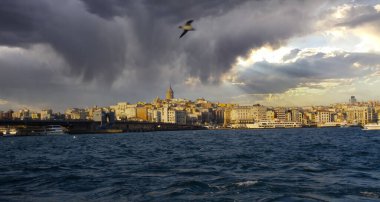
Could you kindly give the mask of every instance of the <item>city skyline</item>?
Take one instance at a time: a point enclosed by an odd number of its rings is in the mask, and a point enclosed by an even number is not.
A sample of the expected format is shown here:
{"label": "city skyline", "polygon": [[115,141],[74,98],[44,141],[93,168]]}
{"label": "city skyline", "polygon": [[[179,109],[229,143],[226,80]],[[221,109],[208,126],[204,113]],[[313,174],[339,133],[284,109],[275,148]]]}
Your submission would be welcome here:
{"label": "city skyline", "polygon": [[60,113],[64,114],[68,110],[76,109],[85,110],[89,110],[94,108],[99,109],[111,109],[119,104],[123,104],[141,106],[149,106],[158,102],[163,102],[168,103],[168,107],[172,107],[172,104],[176,105],[176,103],[196,103],[200,101],[210,103],[215,105],[224,106],[221,108],[239,107],[243,107],[262,106],[272,108],[298,108],[321,107],[330,107],[336,105],[362,105],[366,106],[373,105],[378,105],[380,102],[380,100],[363,100],[359,99],[355,96],[351,96],[344,101],[326,104],[327,105],[267,105],[260,103],[255,103],[243,104],[231,102],[223,102],[206,99],[208,98],[201,97],[194,99],[183,98],[179,98],[174,96],[174,92],[170,84],[163,96],[156,96],[153,100],[149,101],[141,101],[131,102],[127,100],[121,100],[113,102],[111,105],[94,105],[96,104],[85,106],[67,106],[63,110],[59,110],[52,108],[47,107],[41,108],[28,108],[28,106],[21,106],[18,108],[0,109],[0,112],[4,113],[9,111],[18,112],[26,110],[33,112],[50,111],[56,113]]}
{"label": "city skyline", "polygon": [[130,121],[134,122],[155,123],[169,123],[183,125],[202,125],[211,128],[287,128],[314,127],[344,127],[364,125],[378,121],[378,115],[380,111],[380,101],[376,101],[358,102],[355,96],[351,96],[347,102],[343,103],[337,103],[326,106],[288,107],[281,106],[281,107],[266,106],[258,104],[247,106],[230,103],[211,102],[205,99],[189,100],[174,97],[174,92],[170,85],[166,92],[165,98],[161,99],[157,97],[151,103],[137,102],[139,103],[119,102],[109,106],[96,106],[84,108],[80,108],[76,107],[68,108],[63,113],[54,111],[50,109],[45,109],[38,111],[27,109],[0,111],[0,120],[6,121],[78,121],[101,122],[101,125],[105,124],[111,125],[116,121],[124,123]]}
{"label": "city skyline", "polygon": [[[0,87],[0,110],[16,109],[25,107],[38,109],[49,108],[62,111],[69,107],[109,106],[118,102],[127,101],[132,103],[140,101],[151,102],[156,96],[163,97],[170,83],[177,97],[194,100],[203,96],[207,100],[246,105],[258,103],[267,106],[298,106],[325,105],[347,101],[353,94],[360,100],[380,100],[380,93],[376,88],[380,83],[380,4],[376,1],[367,0],[361,1],[282,1],[278,0],[260,1],[200,1],[196,0],[183,2],[173,1],[116,1],[103,2],[83,0],[55,1],[40,0],[28,2],[15,0],[5,0],[0,5]],[[195,31],[178,41],[178,26],[192,18]]]}
{"label": "city skyline", "polygon": [[128,100],[121,100],[115,101],[109,105],[103,104],[98,105],[96,104],[91,104],[84,106],[77,106],[73,105],[71,106],[67,106],[62,110],[57,109],[50,107],[43,107],[41,108],[31,107],[27,105],[21,106],[17,108],[3,108],[5,109],[0,108],[0,112],[15,111],[31,110],[33,112],[37,112],[42,111],[51,110],[56,113],[65,113],[65,111],[72,109],[81,109],[102,108],[111,108],[114,104],[123,103],[127,103],[131,105],[141,105],[152,104],[159,100],[171,102],[180,102],[184,101],[189,102],[196,102],[199,100],[203,100],[215,104],[237,106],[253,106],[258,105],[268,107],[301,108],[306,107],[327,107],[332,105],[341,104],[351,104],[355,103],[357,104],[364,103],[362,104],[375,103],[380,103],[380,100],[363,100],[353,95],[345,100],[340,102],[330,103],[324,105],[320,104],[320,105],[316,104],[308,105],[283,105],[279,104],[275,105],[267,105],[258,102],[254,103],[243,103],[243,104],[235,102],[223,102],[215,100],[210,100],[204,97],[199,97],[195,99],[192,99],[180,97],[175,97],[174,92],[171,85],[165,91],[161,96],[157,96],[150,101],[141,101],[131,102]]}

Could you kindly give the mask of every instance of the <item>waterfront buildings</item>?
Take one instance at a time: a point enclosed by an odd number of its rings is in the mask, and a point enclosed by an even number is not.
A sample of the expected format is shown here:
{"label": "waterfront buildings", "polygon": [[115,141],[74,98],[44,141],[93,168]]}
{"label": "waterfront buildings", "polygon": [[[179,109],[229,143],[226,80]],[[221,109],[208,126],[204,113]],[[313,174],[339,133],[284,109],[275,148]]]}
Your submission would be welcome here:
{"label": "waterfront buildings", "polygon": [[51,120],[53,117],[53,110],[51,109],[44,109],[41,111],[40,118],[42,120]]}
{"label": "waterfront buildings", "polygon": [[250,106],[239,106],[232,108],[232,109],[230,113],[230,123],[237,124],[249,123],[253,123],[254,121],[253,115]]}
{"label": "waterfront buildings", "polygon": [[114,112],[107,109],[100,108],[95,111],[94,112],[93,116],[93,120],[96,121],[100,122],[101,127],[104,126],[108,126],[112,125],[115,121],[115,114]]}
{"label": "waterfront buildings", "polygon": [[14,110],[9,110],[5,112],[4,111],[0,111],[0,120],[12,120],[13,118],[13,116],[12,116],[14,112],[12,111]]}
{"label": "waterfront buildings", "polygon": [[331,112],[327,110],[318,110],[315,117],[315,121],[318,123],[322,123],[323,124],[328,123],[333,121],[332,116],[332,112]]}
{"label": "waterfront buildings", "polygon": [[371,123],[376,121],[377,117],[375,112],[375,108],[371,106],[352,106],[354,107],[349,107],[346,112],[347,116],[347,121],[350,123],[356,123],[364,125],[365,124]]}
{"label": "waterfront buildings", "polygon": [[165,107],[161,109],[161,122],[166,123],[187,124],[186,123],[186,111],[173,109],[174,108]]}
{"label": "waterfront buildings", "polygon": [[280,122],[285,122],[286,120],[286,108],[284,107],[277,107],[275,108],[274,109],[275,115],[275,119]]}
{"label": "waterfront buildings", "polygon": [[112,120],[121,121],[160,122],[179,124],[206,125],[214,127],[248,127],[248,124],[262,123],[259,127],[263,127],[265,122],[266,127],[279,126],[283,125],[287,127],[300,125],[307,126],[318,126],[322,127],[342,125],[363,125],[377,121],[380,110],[380,102],[376,101],[362,102],[358,102],[354,96],[350,98],[348,103],[339,103],[328,106],[286,107],[277,107],[263,106],[258,104],[241,106],[237,104],[213,102],[200,98],[193,101],[186,99],[174,98],[174,91],[170,85],[165,94],[165,100],[157,97],[150,103],[140,102],[135,103],[123,102],[119,102],[112,106],[100,107],[96,106],[84,109],[76,108],[70,108],[66,110],[64,114],[55,113],[50,109],[44,109],[39,112],[35,112],[28,109],[23,109],[15,111],[11,110],[7,111],[0,111],[0,120],[51,120],[60,119],[75,120],[91,120],[105,122]]}
{"label": "waterfront buildings", "polygon": [[74,108],[70,108],[65,111],[65,118],[71,120],[85,120],[89,118],[87,118],[88,116],[88,111],[87,113],[85,109]]}

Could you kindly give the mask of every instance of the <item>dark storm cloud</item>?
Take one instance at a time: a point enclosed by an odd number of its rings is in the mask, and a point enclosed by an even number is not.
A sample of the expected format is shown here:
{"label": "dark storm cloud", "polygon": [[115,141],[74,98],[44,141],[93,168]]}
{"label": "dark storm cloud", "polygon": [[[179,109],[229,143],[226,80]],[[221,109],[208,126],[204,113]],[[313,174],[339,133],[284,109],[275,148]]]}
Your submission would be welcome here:
{"label": "dark storm cloud", "polygon": [[288,63],[280,63],[258,62],[253,65],[254,66],[238,74],[240,75],[235,82],[240,82],[246,84],[240,86],[244,91],[251,93],[282,93],[289,89],[304,85],[306,86],[310,83],[317,83],[327,79],[346,79],[357,78],[369,75],[375,72],[379,71],[380,55],[372,53],[353,53],[339,52],[332,56],[327,55],[324,53],[317,53],[314,55],[305,57],[298,59],[294,62]]}
{"label": "dark storm cloud", "polygon": [[50,46],[65,59],[69,65],[71,73],[88,81],[97,77],[100,80],[108,82],[114,79],[118,73],[122,72],[125,56],[125,42],[123,30],[118,27],[115,22],[106,21],[100,18],[85,12],[81,3],[73,0],[65,1],[58,1],[38,0],[32,1],[10,0],[5,0],[0,2],[0,45],[15,46],[27,48],[31,45],[36,44],[46,44]]}
{"label": "dark storm cloud", "polygon": [[[182,67],[188,73],[192,76],[200,77],[202,81],[207,81],[210,76],[214,76],[219,77],[221,73],[228,69],[233,61],[230,61],[226,64],[221,60],[222,65],[216,64],[212,61],[220,60],[219,57],[223,59],[224,55],[219,56],[207,54],[216,51],[211,49],[207,51],[210,41],[214,41],[217,36],[207,35],[209,31],[206,27],[202,28],[206,32],[201,37],[191,41],[177,40],[180,32],[176,27],[189,19],[195,19],[196,24],[203,18],[221,16],[237,7],[241,6],[248,1],[244,0],[235,1],[227,0],[222,2],[214,0],[202,1],[198,0],[186,1],[179,1],[169,0],[157,2],[158,1],[125,1],[115,0],[110,2],[102,1],[92,1],[84,0],[87,8],[90,12],[108,19],[119,16],[127,18],[129,22],[128,27],[129,36],[127,41],[136,40],[137,43],[127,44],[127,60],[126,64],[127,68],[134,69],[138,77],[144,78],[152,82],[161,74],[166,75],[165,71]],[[236,53],[231,53],[232,57],[237,57]],[[195,25],[196,29],[203,30],[197,25]]]}
{"label": "dark storm cloud", "polygon": [[380,12],[376,12],[378,11],[372,6],[368,5],[360,5],[362,6],[351,7],[346,11],[345,12],[345,16],[342,21],[344,21],[337,24],[337,26],[357,27],[360,26],[367,24],[374,24],[375,28],[380,25]]}
{"label": "dark storm cloud", "polygon": [[[56,108],[59,103],[64,102],[63,96],[56,96],[57,89],[61,93],[68,95],[70,95],[70,88],[61,82],[61,72],[57,70],[47,67],[37,59],[34,57],[25,57],[24,52],[17,53],[6,53],[6,57],[3,55],[0,56],[0,87],[1,85],[0,97],[7,100],[11,103],[22,103],[27,105],[38,103],[42,108],[44,104],[53,102],[56,103]],[[2,110],[7,110],[3,108]]]}
{"label": "dark storm cloud", "polygon": [[[159,1],[97,0],[35,0],[31,1],[17,0],[1,0],[0,5],[0,46],[20,47],[26,51],[21,56],[1,62],[2,88],[8,89],[0,92],[0,100],[11,96],[13,101],[19,98],[33,100],[38,103],[42,95],[40,89],[51,93],[50,103],[62,100],[65,93],[72,92],[71,97],[77,97],[76,102],[86,90],[89,103],[99,100],[123,100],[136,101],[142,98],[147,99],[157,96],[170,81],[174,86],[188,77],[200,78],[203,83],[218,83],[220,76],[229,71],[238,56],[246,56],[251,50],[264,46],[278,47],[292,37],[304,35],[312,31],[318,9],[328,1],[274,0],[251,1],[247,0],[192,0],[188,1],[166,0]],[[48,47],[64,62],[56,63],[52,60],[45,64],[30,60],[18,66],[16,61],[23,60],[25,55],[33,54],[35,44]],[[188,33],[184,38],[178,39],[181,32],[177,27],[189,19],[194,19],[196,31]],[[9,80],[14,79],[3,75],[15,76],[20,73],[24,79],[23,85]],[[63,71],[56,72],[50,69],[38,68],[38,65],[46,65]],[[110,95],[104,97],[103,90],[108,88]],[[72,79],[86,81],[83,83],[71,83]],[[117,93],[113,89],[115,82],[118,86]],[[87,93],[86,85],[93,86]],[[44,54],[39,54],[38,58],[45,59]],[[28,96],[22,96],[22,92],[28,92]],[[70,103],[74,101],[66,100],[62,103]],[[122,95],[129,95],[123,99]],[[20,70],[15,70],[16,65]]]}
{"label": "dark storm cloud", "polygon": [[[221,74],[227,72],[238,56],[245,55],[249,50],[265,45],[276,46],[290,38],[308,31],[313,15],[311,9],[320,6],[322,2],[306,1],[282,1],[278,0],[264,1],[237,1],[227,0],[223,1],[211,0],[176,1],[172,0],[162,1],[129,1],[113,0],[109,1],[87,0],[50,1],[46,0],[25,1],[19,0],[3,0],[0,6],[0,27],[0,45],[27,47],[32,44],[39,43],[49,45],[67,61],[71,74],[82,78],[86,81],[96,80],[111,83],[126,69],[133,70],[136,76],[152,81],[158,80],[161,74],[176,68],[182,68],[185,74],[201,78],[202,82],[218,81]],[[197,31],[188,35],[183,40],[177,40],[180,31],[177,26],[189,19],[194,19]]]}
{"label": "dark storm cloud", "polygon": [[354,27],[362,25],[367,23],[371,23],[375,22],[380,23],[380,13],[376,13],[372,14],[369,14],[358,16],[348,21],[343,23],[340,23],[337,25],[342,26],[347,26]]}
{"label": "dark storm cloud", "polygon": [[[126,17],[129,23],[128,30],[131,37],[126,41],[136,40],[137,46],[127,44],[127,67],[138,70],[137,74],[153,81],[161,72],[163,67],[170,69],[181,68],[192,77],[199,77],[202,82],[218,82],[221,75],[229,70],[238,56],[244,56],[252,49],[265,45],[278,46],[289,38],[309,31],[313,14],[310,10],[320,6],[323,2],[301,1],[281,1],[277,0],[265,1],[220,1],[214,0],[202,1],[198,0],[186,1],[176,1],[172,0],[162,1],[96,1],[84,0],[89,11],[106,19],[114,18],[118,16]],[[183,39],[177,40],[180,33],[177,26],[189,19],[195,19],[194,25],[197,31],[189,34]]]}
{"label": "dark storm cloud", "polygon": [[134,14],[142,9],[149,11],[148,15],[154,16],[158,18],[166,18],[170,21],[181,22],[185,19],[191,17],[201,18],[201,17],[213,15],[221,15],[225,12],[232,9],[237,6],[242,5],[240,4],[249,1],[247,0],[189,0],[185,1],[171,0],[156,1],[148,0],[135,1],[127,0],[111,0],[107,1],[99,0],[81,0],[86,4],[86,8],[91,12],[105,18],[111,18],[117,16],[127,16],[134,17]]}
{"label": "dark storm cloud", "polygon": [[[55,67],[52,68],[48,62],[39,60],[37,55],[25,57],[24,53],[13,53],[7,54],[7,58],[0,56],[0,66],[1,70],[0,79],[0,100],[4,99],[10,102],[6,105],[0,105],[0,111],[12,108],[17,111],[20,107],[19,105],[31,106],[39,108],[51,108],[62,112],[69,107],[87,107],[95,105],[101,106],[114,104],[115,100],[123,100],[124,96],[119,92],[112,91],[88,84],[83,84],[75,79],[62,79],[63,70]],[[32,47],[33,51],[37,48]]]}
{"label": "dark storm cloud", "polygon": [[31,1],[25,1],[21,2],[19,1],[5,0],[0,3],[0,45],[18,46],[38,42],[42,40],[36,29],[38,25],[38,21],[42,22],[43,18],[43,14],[47,9],[46,4],[34,3]]}

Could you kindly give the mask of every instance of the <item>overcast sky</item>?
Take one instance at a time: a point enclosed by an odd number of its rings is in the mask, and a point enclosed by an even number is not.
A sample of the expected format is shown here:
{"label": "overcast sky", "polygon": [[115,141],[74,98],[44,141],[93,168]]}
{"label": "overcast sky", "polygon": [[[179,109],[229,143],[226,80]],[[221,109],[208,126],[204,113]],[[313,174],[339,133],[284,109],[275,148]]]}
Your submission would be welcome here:
{"label": "overcast sky", "polygon": [[[324,0],[315,1],[293,0],[162,0],[158,1],[150,0],[64,0],[1,0],[0,5],[0,110],[17,109],[25,107],[33,109],[52,108],[59,111],[72,107],[108,106],[120,102],[152,101],[156,97],[164,97],[165,91],[171,82],[176,97],[192,99],[203,97],[212,101],[231,102],[243,104],[253,104],[258,103],[270,106],[299,106],[328,104],[347,101],[352,94],[359,100],[380,100],[380,1]],[[188,33],[180,39],[181,30],[177,27],[190,19],[194,20],[193,25],[196,31]]]}

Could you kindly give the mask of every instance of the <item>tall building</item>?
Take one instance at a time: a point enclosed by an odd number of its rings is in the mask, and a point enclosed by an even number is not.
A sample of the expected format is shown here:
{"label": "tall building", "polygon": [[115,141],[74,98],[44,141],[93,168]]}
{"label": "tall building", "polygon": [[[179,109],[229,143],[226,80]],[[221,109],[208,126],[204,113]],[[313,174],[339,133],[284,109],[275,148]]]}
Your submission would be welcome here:
{"label": "tall building", "polygon": [[148,108],[144,107],[136,107],[136,118],[143,121],[148,121]]}
{"label": "tall building", "polygon": [[173,99],[174,97],[174,92],[171,87],[171,85],[170,85],[166,92],[166,99]]}
{"label": "tall building", "polygon": [[218,108],[213,111],[214,115],[214,122],[218,124],[222,124],[224,121],[224,115],[225,109],[223,108]]}
{"label": "tall building", "polygon": [[351,96],[349,100],[350,105],[351,104],[355,104],[357,101],[355,97],[356,96]]}
{"label": "tall building", "polygon": [[290,121],[297,122],[302,122],[303,118],[303,116],[302,111],[301,113],[299,109],[292,109],[290,110],[291,116]]}
{"label": "tall building", "polygon": [[273,110],[267,110],[266,115],[266,120],[272,122],[276,121],[275,120],[275,111]]}
{"label": "tall building", "polygon": [[275,113],[275,118],[278,120],[276,121],[285,122],[286,120],[286,109],[282,107],[278,107],[274,109]]}
{"label": "tall building", "polygon": [[224,124],[222,125],[226,126],[231,123],[231,114],[232,108],[226,108],[224,111]]}
{"label": "tall building", "polygon": [[251,111],[254,121],[257,122],[262,121],[266,121],[267,119],[266,115],[267,109],[267,108],[263,106],[256,104],[258,105],[254,105],[251,107]]}

